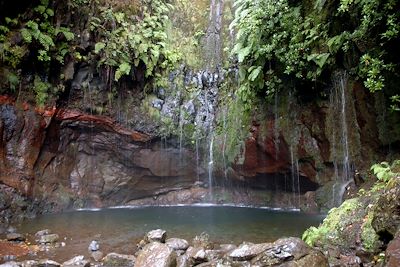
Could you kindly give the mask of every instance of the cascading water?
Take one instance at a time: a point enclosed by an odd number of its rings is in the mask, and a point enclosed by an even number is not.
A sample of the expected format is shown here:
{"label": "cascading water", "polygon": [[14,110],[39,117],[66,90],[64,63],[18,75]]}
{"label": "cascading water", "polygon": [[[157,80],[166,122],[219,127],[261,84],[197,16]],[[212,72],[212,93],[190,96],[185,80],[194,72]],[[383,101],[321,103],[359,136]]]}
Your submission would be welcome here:
{"label": "cascading water", "polygon": [[[275,155],[274,156],[276,161],[280,160],[279,159],[279,142],[280,144],[279,135],[279,107],[278,109],[279,99],[278,92],[276,92],[274,98],[274,124],[273,128],[274,144]],[[276,177],[275,178],[275,188],[276,192],[278,189],[278,187],[277,180],[280,178]]]}
{"label": "cascading water", "polygon": [[294,208],[296,205],[296,182],[295,184],[296,180],[298,171],[296,167],[295,162],[297,162],[297,158],[295,161],[294,153],[292,145],[290,146],[291,162],[291,179],[292,183],[291,188],[293,194],[292,201],[291,201]]}
{"label": "cascading water", "polygon": [[209,23],[206,33],[204,41],[205,58],[204,59],[208,69],[212,69],[216,67],[221,63],[222,59],[222,42],[221,37],[222,23],[223,13],[222,15],[223,10],[224,0],[211,0],[210,6]]}
{"label": "cascading water", "polygon": [[197,182],[201,181],[200,180],[199,168],[200,169],[199,163],[200,159],[199,158],[199,141],[197,137],[195,141],[196,151],[196,168]]}
{"label": "cascading water", "polygon": [[347,94],[348,74],[343,71],[335,74],[333,80],[333,90],[330,97],[330,106],[333,118],[335,118],[335,127],[332,127],[332,145],[331,150],[333,161],[335,182],[332,191],[332,202],[333,206],[339,205],[342,201],[342,198],[345,188],[351,180],[351,175],[352,171],[350,163],[349,141],[347,119]]}
{"label": "cascading water", "polygon": [[225,183],[227,179],[227,166],[226,157],[225,152],[226,154],[226,149],[227,131],[227,113],[226,107],[223,112],[223,129],[224,133],[223,142],[222,152],[223,162],[224,173]]}
{"label": "cascading water", "polygon": [[214,163],[213,154],[213,148],[214,138],[213,133],[210,134],[211,138],[209,148],[209,152],[208,171],[208,177],[209,195],[209,199],[211,203],[213,200],[213,167]]}

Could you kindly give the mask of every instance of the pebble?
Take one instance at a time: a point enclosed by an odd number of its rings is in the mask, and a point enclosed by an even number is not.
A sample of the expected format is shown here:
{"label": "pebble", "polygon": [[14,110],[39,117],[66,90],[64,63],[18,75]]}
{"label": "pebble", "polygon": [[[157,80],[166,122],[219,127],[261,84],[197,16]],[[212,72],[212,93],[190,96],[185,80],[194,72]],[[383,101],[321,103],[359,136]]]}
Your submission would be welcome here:
{"label": "pebble", "polygon": [[98,251],[100,247],[99,243],[97,242],[99,241],[93,240],[89,245],[88,250],[94,252],[94,251]]}

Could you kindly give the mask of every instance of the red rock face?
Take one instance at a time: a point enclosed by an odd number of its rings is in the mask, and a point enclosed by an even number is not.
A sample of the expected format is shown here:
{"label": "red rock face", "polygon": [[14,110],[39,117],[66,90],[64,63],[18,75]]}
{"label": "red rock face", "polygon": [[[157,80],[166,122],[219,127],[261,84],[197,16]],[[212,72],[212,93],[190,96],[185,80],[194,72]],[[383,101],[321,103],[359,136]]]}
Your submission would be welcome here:
{"label": "red rock face", "polygon": [[123,127],[110,118],[86,114],[73,110],[56,110],[52,108],[45,109],[33,108],[27,104],[19,108],[9,97],[1,97],[0,114],[0,183],[16,189],[25,196],[38,199],[53,206],[52,210],[61,210],[69,207],[92,206],[99,207],[113,205],[121,205],[135,199],[153,196],[182,188],[189,187],[197,180],[196,167],[189,151],[170,148],[163,149],[155,142],[151,142],[151,136],[132,130]]}
{"label": "red rock face", "polygon": [[93,115],[86,114],[76,110],[70,110],[62,109],[57,112],[56,119],[60,121],[64,121],[87,122],[95,124],[97,128],[103,129],[103,130],[117,133],[123,135],[130,136],[133,141],[140,142],[146,142],[152,139],[148,135],[131,130],[125,128],[117,124],[115,121],[108,117],[103,116]]}
{"label": "red rock face", "polygon": [[26,110],[19,109],[12,105],[8,104],[0,105],[1,118],[0,123],[0,182],[16,189],[23,194],[27,196],[31,196],[33,184],[35,179],[34,168],[40,153],[45,137],[46,129],[50,121],[41,115],[30,109]]}
{"label": "red rock face", "polygon": [[[251,135],[244,143],[244,148],[233,165],[236,175],[242,176],[242,180],[251,180],[256,176],[263,176],[273,174],[285,174],[290,177],[293,168],[298,168],[299,175],[313,183],[323,185],[330,181],[335,180],[333,167],[335,163],[341,168],[342,161],[337,161],[336,157],[343,157],[343,140],[341,140],[340,117],[340,107],[333,108],[329,101],[317,103],[298,104],[292,99],[285,112],[281,107],[276,121],[277,116],[266,110],[262,111],[267,115],[263,118],[253,122],[250,131]],[[370,107],[374,105],[371,97],[359,83],[349,81],[348,84],[353,86],[346,91],[346,118],[350,163],[353,169],[366,169],[371,164],[372,156],[379,153],[379,140],[375,113]],[[292,163],[297,165],[292,167]]]}
{"label": "red rock face", "polygon": [[236,164],[235,169],[241,175],[251,177],[260,174],[271,174],[278,173],[281,171],[290,169],[290,159],[287,145],[280,135],[279,140],[276,144],[271,124],[273,125],[274,121],[268,121],[266,126],[264,126],[266,131],[265,135],[260,132],[260,125],[252,125],[252,136],[245,141],[244,160],[243,165]]}

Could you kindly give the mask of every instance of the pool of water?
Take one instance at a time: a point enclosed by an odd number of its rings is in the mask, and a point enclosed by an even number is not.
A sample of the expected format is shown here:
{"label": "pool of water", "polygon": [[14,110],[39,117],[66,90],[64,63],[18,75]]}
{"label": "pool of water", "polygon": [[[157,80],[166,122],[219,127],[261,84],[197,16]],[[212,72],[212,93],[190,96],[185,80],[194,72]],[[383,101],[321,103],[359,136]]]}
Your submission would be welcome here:
{"label": "pool of water", "polygon": [[167,237],[174,237],[185,238],[190,242],[195,236],[205,232],[209,235],[211,240],[218,243],[231,243],[238,244],[244,241],[257,243],[273,241],[284,236],[294,236],[301,237],[304,230],[311,226],[317,226],[323,219],[323,215],[313,215],[292,211],[279,211],[266,209],[242,207],[212,206],[173,206],[169,207],[142,207],[105,209],[93,211],[86,210],[38,216],[37,218],[25,222],[18,228],[22,232],[33,234],[41,229],[50,229],[53,233],[57,233],[67,246],[46,252],[47,257],[62,261],[70,258],[75,255],[88,255],[87,248],[91,240],[98,239],[103,253],[115,252],[120,253],[133,254],[137,244],[146,232],[154,229],[161,228],[167,231]]}

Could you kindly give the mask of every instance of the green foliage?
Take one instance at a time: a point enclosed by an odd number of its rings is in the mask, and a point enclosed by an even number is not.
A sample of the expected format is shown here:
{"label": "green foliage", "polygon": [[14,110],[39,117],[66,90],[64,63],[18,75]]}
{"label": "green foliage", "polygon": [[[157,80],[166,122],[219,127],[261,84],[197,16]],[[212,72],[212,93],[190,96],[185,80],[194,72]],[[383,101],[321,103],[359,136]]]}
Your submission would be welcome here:
{"label": "green foliage", "polygon": [[[3,76],[5,79],[1,83],[2,88],[6,86],[8,90],[15,91],[20,82],[19,74],[24,66],[25,61],[28,55],[34,55],[38,61],[32,63],[38,66],[42,74],[49,71],[50,63],[56,61],[63,65],[65,56],[72,50],[71,44],[74,40],[75,36],[67,27],[56,25],[53,19],[54,15],[54,11],[50,7],[48,0],[41,0],[39,5],[34,8],[28,14],[21,14],[14,18],[5,18],[5,25],[0,25],[0,63],[4,68]],[[36,76],[32,85],[30,86],[33,90],[38,105],[44,105],[50,93],[56,93],[64,88],[59,87],[54,87],[55,92],[50,92],[51,86],[46,82],[44,82]],[[20,35],[22,38],[15,38]]]}
{"label": "green foliage", "polygon": [[267,97],[271,97],[280,87],[283,78],[288,75],[293,75],[300,79],[315,79],[330,60],[330,54],[328,49],[321,47],[320,40],[326,35],[324,25],[314,23],[312,19],[303,19],[299,7],[291,7],[288,0],[271,1],[265,0],[261,1],[239,0],[236,4],[235,18],[231,26],[237,28],[236,44],[233,50],[233,54],[237,55],[240,65],[240,76],[241,86],[239,90],[239,95],[245,102],[249,102],[257,94],[262,93]]}
{"label": "green foliage", "polygon": [[371,166],[371,169],[380,181],[387,182],[392,178],[400,174],[400,172],[396,172],[398,167],[400,166],[400,160],[396,160],[391,165],[387,162],[383,162],[375,164]]}
{"label": "green foliage", "polygon": [[45,104],[49,94],[49,90],[51,87],[51,85],[49,83],[45,82],[42,81],[39,76],[35,76],[33,87],[33,89],[36,94],[36,103],[40,106],[44,106],[44,104]]}
{"label": "green foliage", "polygon": [[0,60],[6,64],[7,65],[14,69],[19,65],[22,60],[22,58],[26,55],[27,51],[26,47],[17,45],[13,45],[8,41],[3,42],[5,43],[0,43]]}
{"label": "green foliage", "polygon": [[112,7],[101,8],[100,17],[93,17],[91,20],[91,30],[99,34],[99,42],[96,43],[94,52],[101,56],[99,64],[109,66],[116,68],[114,79],[117,82],[123,75],[129,75],[132,68],[137,67],[142,63],[146,68],[145,77],[154,77],[156,73],[166,69],[176,64],[179,59],[178,53],[167,47],[166,24],[168,20],[167,14],[170,10],[171,6],[163,1],[159,0],[157,1],[144,1],[146,5],[143,8],[142,19],[135,16],[128,16],[128,14],[121,12],[116,12]]}
{"label": "green foliage", "polygon": [[305,242],[311,246],[319,245],[324,244],[330,244],[335,246],[339,246],[347,244],[355,238],[347,234],[347,231],[353,232],[352,227],[354,220],[360,219],[364,216],[364,211],[360,210],[361,202],[357,199],[349,199],[342,203],[340,207],[331,209],[321,225],[318,227],[311,227],[305,231],[302,237]]}
{"label": "green foliage", "polygon": [[9,87],[12,91],[16,91],[17,86],[20,84],[20,77],[16,74],[12,72],[9,72],[7,76],[7,79]]}
{"label": "green foliage", "polygon": [[[321,0],[314,0],[314,10],[304,9],[304,2],[283,0],[274,1],[270,0],[253,1],[249,0],[237,0],[235,18],[231,26],[237,29],[236,44],[232,52],[237,58],[240,65],[240,78],[241,86],[238,92],[240,96],[244,101],[248,102],[256,96],[262,94],[269,97],[282,88],[283,83],[288,80],[298,82],[311,81],[318,82],[323,72],[345,65],[350,73],[363,80],[365,87],[372,92],[383,90],[389,84],[388,79],[395,79],[394,74],[399,71],[400,64],[389,53],[398,53],[392,50],[398,40],[400,28],[399,0],[343,0],[333,3]],[[396,94],[391,98],[396,102],[398,98]],[[398,106],[395,102],[392,106],[396,111]]]}
{"label": "green foliage", "polygon": [[328,234],[328,229],[323,227],[320,228],[314,227],[313,226],[309,228],[303,233],[302,238],[309,246],[314,246],[315,244],[321,236],[321,235],[323,236]]}
{"label": "green foliage", "polygon": [[118,81],[122,75],[129,75],[129,74],[131,70],[131,65],[129,63],[125,62],[124,62],[119,65],[117,71],[115,73],[115,81]]}

